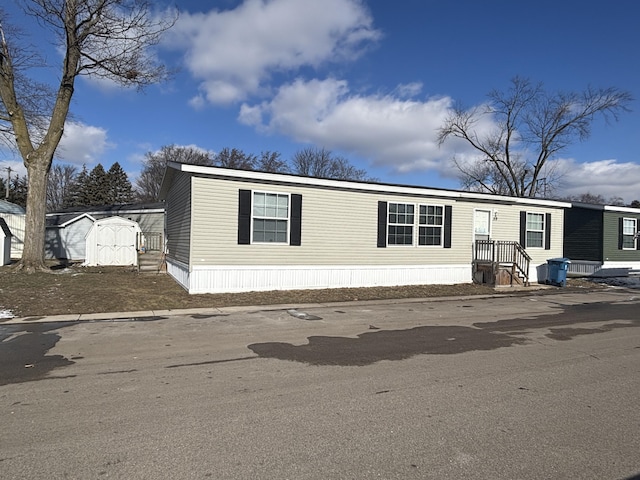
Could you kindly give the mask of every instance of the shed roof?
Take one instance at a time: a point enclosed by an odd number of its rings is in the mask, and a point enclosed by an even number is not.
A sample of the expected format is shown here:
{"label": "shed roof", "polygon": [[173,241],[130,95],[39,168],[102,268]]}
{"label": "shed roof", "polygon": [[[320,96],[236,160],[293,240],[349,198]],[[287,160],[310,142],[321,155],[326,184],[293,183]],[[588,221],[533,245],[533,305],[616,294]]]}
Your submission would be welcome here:
{"label": "shed roof", "polygon": [[25,214],[25,209],[19,205],[5,200],[0,200],[0,213],[4,213],[15,214],[20,215]]}
{"label": "shed roof", "polygon": [[149,203],[143,203],[114,205],[92,206],[87,206],[69,207],[48,213],[47,216],[50,216],[62,214],[79,214],[83,213],[94,214],[100,214],[119,215],[137,213],[159,213],[164,212],[165,206],[164,202],[153,202]]}
{"label": "shed roof", "polygon": [[81,219],[85,217],[89,219],[94,222],[97,220],[88,213],[76,214],[78,213],[72,213],[68,214],[53,214],[47,215],[46,220],[46,228],[62,228]]}

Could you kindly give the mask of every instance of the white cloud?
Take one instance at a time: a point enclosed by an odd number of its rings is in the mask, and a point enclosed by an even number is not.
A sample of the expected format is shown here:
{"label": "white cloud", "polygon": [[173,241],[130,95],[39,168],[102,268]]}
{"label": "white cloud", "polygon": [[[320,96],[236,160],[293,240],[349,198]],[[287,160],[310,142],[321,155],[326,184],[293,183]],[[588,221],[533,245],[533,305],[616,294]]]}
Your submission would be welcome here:
{"label": "white cloud", "polygon": [[56,152],[56,157],[65,162],[78,165],[87,164],[87,166],[99,162],[100,158],[107,150],[113,146],[107,140],[107,132],[104,128],[92,126],[77,122],[66,122],[62,139]]}
{"label": "white cloud", "polygon": [[183,12],[174,28],[169,31],[164,43],[166,47],[186,50],[186,66],[193,76],[200,81],[201,97],[213,103],[227,103],[245,100],[250,96],[269,89],[267,83],[273,73],[284,72],[294,72],[303,67],[318,67],[326,63],[356,58],[366,46],[379,39],[381,35],[373,26],[373,19],[363,2],[356,0],[246,0],[234,10],[215,10],[205,13],[193,13]]}
{"label": "white cloud", "polygon": [[358,95],[351,93],[347,81],[334,79],[305,81],[300,79],[291,84],[282,86],[272,100],[255,105],[242,104],[239,117],[240,122],[268,133],[276,133],[288,136],[299,142],[315,144],[329,148],[348,151],[371,160],[375,165],[388,167],[397,172],[407,172],[432,169],[450,177],[449,161],[453,154],[452,146],[460,147],[462,154],[469,149],[464,145],[448,143],[439,148],[437,140],[437,130],[450,112],[452,101],[449,97],[429,98],[425,100],[405,99],[408,93],[414,96],[418,93],[417,84],[397,89],[395,95]]}
{"label": "white cloud", "polygon": [[557,166],[558,171],[563,173],[560,184],[562,196],[578,195],[588,193],[595,195],[601,195],[606,200],[616,197],[620,197],[628,204],[634,200],[640,200],[640,164],[629,162],[622,162],[612,159],[581,163],[577,162],[573,159],[562,159],[554,162]]}

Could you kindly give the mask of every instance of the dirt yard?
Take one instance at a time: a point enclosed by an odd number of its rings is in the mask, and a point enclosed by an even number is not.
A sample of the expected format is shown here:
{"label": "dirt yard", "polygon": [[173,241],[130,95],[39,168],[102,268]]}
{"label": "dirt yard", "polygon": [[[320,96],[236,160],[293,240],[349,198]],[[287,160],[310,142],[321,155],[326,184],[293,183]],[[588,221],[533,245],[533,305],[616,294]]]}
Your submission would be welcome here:
{"label": "dirt yard", "polygon": [[[130,268],[114,267],[83,267],[79,265],[65,266],[53,266],[51,273],[39,273],[33,274],[15,273],[10,266],[0,267],[0,318],[9,316],[20,317],[65,314],[76,314],[176,309],[249,305],[289,304],[293,306],[308,303],[340,302],[347,301],[491,294],[497,292],[491,287],[472,284],[333,289],[259,292],[224,294],[189,295],[167,274],[140,274]],[[571,281],[569,287],[597,288],[588,282]],[[503,293],[509,289],[498,289]]]}

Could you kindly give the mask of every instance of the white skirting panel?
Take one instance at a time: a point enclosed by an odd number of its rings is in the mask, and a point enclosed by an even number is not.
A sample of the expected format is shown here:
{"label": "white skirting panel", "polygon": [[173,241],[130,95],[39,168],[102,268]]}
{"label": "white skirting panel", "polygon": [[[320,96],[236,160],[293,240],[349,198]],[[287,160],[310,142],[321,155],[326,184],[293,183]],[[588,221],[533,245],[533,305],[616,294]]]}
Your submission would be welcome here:
{"label": "white skirting panel", "polygon": [[167,263],[168,273],[191,294],[281,290],[387,286],[433,284],[471,283],[471,266],[467,264],[460,265],[396,266],[230,266],[204,266],[194,267],[190,273],[184,265],[175,264],[168,258]]}
{"label": "white skirting panel", "polygon": [[601,268],[606,269],[625,269],[636,270],[640,269],[640,261],[605,261]]}
{"label": "white skirting panel", "polygon": [[187,264],[171,259],[167,258],[166,261],[167,269],[167,273],[174,278],[175,281],[186,290],[189,292],[189,280],[190,276],[188,266]]}

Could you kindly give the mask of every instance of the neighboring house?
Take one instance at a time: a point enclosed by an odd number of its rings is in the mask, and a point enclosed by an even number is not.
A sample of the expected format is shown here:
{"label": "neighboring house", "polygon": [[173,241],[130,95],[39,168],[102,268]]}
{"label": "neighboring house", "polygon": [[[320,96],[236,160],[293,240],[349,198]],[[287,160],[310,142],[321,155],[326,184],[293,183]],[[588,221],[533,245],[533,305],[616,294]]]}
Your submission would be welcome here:
{"label": "neighboring house", "polygon": [[72,260],[84,260],[86,257],[86,238],[89,231],[93,225],[96,219],[86,212],[82,214],[71,214],[47,216],[46,220],[45,243],[45,257],[50,258]]}
{"label": "neighboring house", "polygon": [[478,273],[473,265],[499,242],[522,251],[527,259],[525,270],[529,281],[536,281],[547,259],[562,256],[564,208],[571,206],[567,203],[409,186],[335,180],[169,163],[162,186],[161,199],[166,200],[167,272],[190,293],[207,293],[267,290],[469,283]]}
{"label": "neighboring house", "polygon": [[25,209],[18,205],[4,200],[0,200],[0,218],[3,218],[8,226],[12,234],[11,241],[11,258],[16,259],[21,258],[23,249],[25,232]]}
{"label": "neighboring house", "polygon": [[565,235],[564,256],[572,261],[569,272],[575,274],[589,274],[623,276],[633,269],[640,269],[640,240],[637,235],[640,230],[640,209],[634,208],[603,205],[595,205],[580,203],[573,203],[571,208],[565,212],[564,237]]}
{"label": "neighboring house", "polygon": [[96,220],[114,216],[121,217],[136,222],[140,227],[144,240],[146,241],[145,248],[149,250],[157,250],[161,251],[163,248],[164,230],[164,219],[165,207],[163,202],[151,203],[118,205],[75,207],[63,209],[59,211],[47,214],[47,219],[48,225],[55,225],[62,224],[73,216],[79,217],[81,215],[86,214]]}

